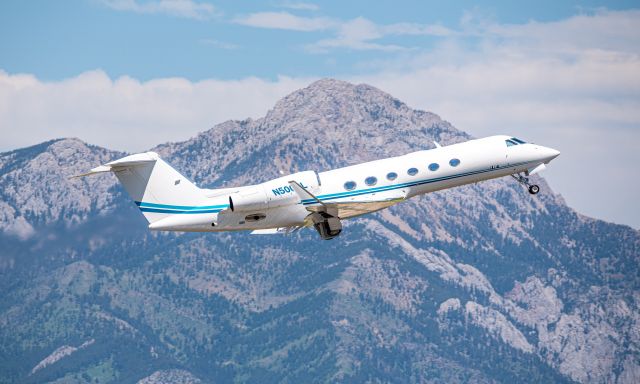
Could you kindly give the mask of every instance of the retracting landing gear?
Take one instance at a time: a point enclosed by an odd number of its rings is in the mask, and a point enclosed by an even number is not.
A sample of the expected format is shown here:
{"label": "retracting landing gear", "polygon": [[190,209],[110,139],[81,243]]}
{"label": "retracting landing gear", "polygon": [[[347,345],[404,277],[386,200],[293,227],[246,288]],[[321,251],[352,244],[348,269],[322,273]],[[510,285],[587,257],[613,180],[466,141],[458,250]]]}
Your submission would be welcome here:
{"label": "retracting landing gear", "polygon": [[512,174],[511,176],[518,182],[523,185],[524,185],[529,188],[528,189],[529,193],[533,195],[537,194],[540,190],[539,186],[534,184],[530,184],[528,178],[520,174]]}
{"label": "retracting landing gear", "polygon": [[339,218],[331,215],[326,212],[311,213],[311,218],[313,222],[314,227],[320,235],[322,239],[327,240],[332,239],[339,235],[342,229],[342,226]]}

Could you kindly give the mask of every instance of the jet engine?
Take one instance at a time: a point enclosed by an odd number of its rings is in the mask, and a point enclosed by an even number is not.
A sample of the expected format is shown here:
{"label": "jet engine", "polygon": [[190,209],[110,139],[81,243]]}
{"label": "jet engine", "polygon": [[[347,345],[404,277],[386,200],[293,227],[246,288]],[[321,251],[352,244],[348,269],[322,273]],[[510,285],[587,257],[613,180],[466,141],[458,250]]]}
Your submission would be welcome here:
{"label": "jet engine", "polygon": [[320,184],[319,178],[316,172],[312,171],[304,171],[276,179],[270,181],[266,183],[243,188],[229,195],[229,202],[230,210],[235,212],[262,211],[283,206],[296,204],[300,201],[299,197],[289,184],[289,180],[295,180],[311,190],[315,190]]}
{"label": "jet engine", "polygon": [[229,204],[231,211],[239,211],[241,212],[263,210],[268,209],[268,198],[264,190],[261,186],[256,186],[256,187],[239,191],[234,193],[229,196]]}

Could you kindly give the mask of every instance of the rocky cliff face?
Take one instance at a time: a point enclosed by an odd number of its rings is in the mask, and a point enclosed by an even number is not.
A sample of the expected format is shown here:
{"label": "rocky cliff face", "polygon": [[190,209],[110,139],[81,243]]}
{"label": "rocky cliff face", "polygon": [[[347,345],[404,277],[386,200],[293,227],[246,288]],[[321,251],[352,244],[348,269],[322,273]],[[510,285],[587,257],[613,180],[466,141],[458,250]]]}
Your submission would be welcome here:
{"label": "rocky cliff face", "polygon": [[[640,233],[628,227],[606,223],[576,214],[539,179],[543,191],[534,198],[512,180],[497,180],[423,196],[387,210],[348,222],[340,238],[322,243],[312,231],[286,236],[251,236],[247,234],[153,234],[111,175],[71,181],[66,177],[123,155],[67,138],[0,155],[0,262],[2,297],[0,304],[0,382],[136,382],[324,381],[431,382],[636,382],[640,380]],[[282,171],[322,170],[432,147],[434,139],[445,145],[470,138],[432,113],[417,111],[373,87],[323,79],[282,99],[263,119],[225,122],[185,142],[163,144],[154,149],[201,186],[212,187],[267,180]]]}

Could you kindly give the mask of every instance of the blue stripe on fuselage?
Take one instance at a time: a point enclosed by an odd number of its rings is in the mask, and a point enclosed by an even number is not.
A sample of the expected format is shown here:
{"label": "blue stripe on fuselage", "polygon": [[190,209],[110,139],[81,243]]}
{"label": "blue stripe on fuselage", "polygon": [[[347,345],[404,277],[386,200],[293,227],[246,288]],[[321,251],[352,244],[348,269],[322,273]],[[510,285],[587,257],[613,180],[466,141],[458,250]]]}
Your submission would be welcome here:
{"label": "blue stripe on fuselage", "polygon": [[215,213],[227,208],[229,204],[202,206],[190,206],[172,205],[135,201],[136,204],[142,212],[164,213],[171,214],[192,214]]}
{"label": "blue stripe on fuselage", "polygon": [[227,207],[228,204],[217,205],[203,206],[185,206],[173,205],[161,204],[137,201],[135,202],[139,207],[152,208],[170,209],[181,210],[208,209],[223,208]]}
{"label": "blue stripe on fuselage", "polygon": [[[502,169],[510,168],[528,163],[529,162],[523,162],[514,164],[501,168],[495,169],[486,169],[447,176],[429,179],[427,179],[393,185],[372,188],[354,191],[341,192],[317,196],[318,199],[324,201],[367,194],[377,192],[381,192],[426,184],[458,178],[488,172],[490,172]],[[316,203],[318,202],[313,199],[304,199],[301,204],[308,205]]]}
{"label": "blue stripe on fuselage", "polygon": [[163,213],[172,214],[194,214],[215,213],[219,212],[223,209],[201,210],[189,210],[183,211],[171,210],[167,210],[155,208],[146,208],[142,207],[139,209],[143,212]]}
{"label": "blue stripe on fuselage", "polygon": [[[398,184],[359,190],[333,193],[317,196],[317,198],[323,201],[338,199],[342,198],[362,195],[371,193],[388,191],[398,189],[426,184],[479,174],[522,165],[529,162],[520,162],[522,163],[513,164],[506,167],[495,169],[486,169],[457,174],[429,179],[420,180]],[[229,207],[228,204],[201,206],[192,206],[170,205],[135,201],[136,204],[142,212],[148,212],[174,214],[188,214],[217,213]],[[313,199],[305,199],[300,202],[304,205],[309,205],[318,202]]]}

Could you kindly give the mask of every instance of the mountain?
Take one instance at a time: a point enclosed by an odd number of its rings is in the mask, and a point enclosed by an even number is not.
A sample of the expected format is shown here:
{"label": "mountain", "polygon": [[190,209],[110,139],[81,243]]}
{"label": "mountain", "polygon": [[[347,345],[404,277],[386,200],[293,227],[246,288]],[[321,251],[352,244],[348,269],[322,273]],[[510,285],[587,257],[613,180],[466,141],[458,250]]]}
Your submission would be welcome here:
{"label": "mountain", "polygon": [[[124,155],[74,139],[60,139],[0,155],[0,383],[93,382],[192,383],[267,382],[533,382],[632,383],[640,381],[640,232],[631,228],[585,217],[572,210],[540,177],[541,194],[532,197],[520,185],[507,178],[425,195],[378,213],[345,222],[344,232],[334,240],[321,242],[311,229],[286,236],[253,236],[246,233],[196,234],[153,233],[112,175],[69,180],[68,176]],[[269,180],[281,171],[322,170],[433,147],[434,139],[445,145],[471,138],[431,112],[417,111],[374,87],[324,79],[283,98],[263,119],[225,122],[184,142],[162,144],[153,149],[200,186],[218,187]]]}

